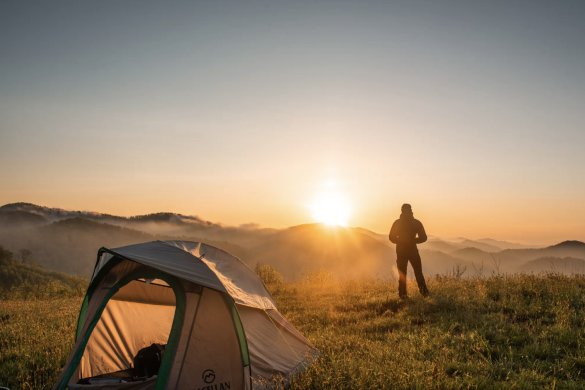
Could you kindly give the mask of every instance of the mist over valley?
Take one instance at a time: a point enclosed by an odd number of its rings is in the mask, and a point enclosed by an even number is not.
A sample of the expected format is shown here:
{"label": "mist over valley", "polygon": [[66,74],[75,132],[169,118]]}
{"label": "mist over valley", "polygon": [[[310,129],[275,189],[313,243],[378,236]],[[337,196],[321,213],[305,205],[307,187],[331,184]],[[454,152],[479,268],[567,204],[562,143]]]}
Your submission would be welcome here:
{"label": "mist over valley", "polygon": [[[288,281],[298,281],[310,270],[324,268],[332,272],[337,279],[362,277],[395,278],[395,248],[386,235],[363,228],[332,226],[320,223],[306,224],[282,229],[262,228],[252,224],[240,226],[228,226],[204,220],[198,217],[172,213],[159,213],[129,217],[123,217],[94,212],[70,211],[24,203],[12,203],[0,207],[0,245],[16,254],[24,248],[33,254],[26,261],[52,271],[58,271],[73,275],[90,276],[93,270],[97,250],[101,247],[113,248],[153,240],[187,240],[207,243],[233,254],[253,268],[257,264],[273,265]],[[585,244],[578,241],[568,241],[544,248],[492,239],[443,238],[431,236],[426,243],[419,245],[425,277],[440,274],[460,274],[464,277],[521,272],[534,273],[554,271],[569,274],[585,272]]]}

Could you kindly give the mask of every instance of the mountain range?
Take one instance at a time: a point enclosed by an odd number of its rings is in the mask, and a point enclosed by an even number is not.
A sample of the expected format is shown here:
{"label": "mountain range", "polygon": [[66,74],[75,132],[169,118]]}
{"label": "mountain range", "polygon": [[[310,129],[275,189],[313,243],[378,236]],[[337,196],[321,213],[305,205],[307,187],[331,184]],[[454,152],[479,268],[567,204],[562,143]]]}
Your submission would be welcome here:
{"label": "mountain range", "polygon": [[[307,224],[281,229],[260,228],[253,224],[236,227],[209,222],[197,217],[171,213],[159,213],[129,217],[123,217],[93,212],[71,211],[34,205],[29,203],[12,203],[0,207],[0,245],[16,253],[22,248],[32,251],[34,261],[46,269],[87,276],[93,271],[97,250],[103,246],[112,248],[146,241],[176,239],[206,242],[238,256],[251,267],[261,263],[273,265],[289,280],[299,280],[309,270],[322,267],[332,271],[339,278],[366,276],[388,277],[394,274],[395,256],[394,246],[385,235],[362,228],[349,228],[319,224]],[[488,275],[492,273],[557,271],[566,273],[585,272],[585,242],[569,241],[543,248],[491,239],[470,240],[462,237],[454,239],[433,237],[419,247],[426,276],[465,270],[464,277],[479,274]]]}

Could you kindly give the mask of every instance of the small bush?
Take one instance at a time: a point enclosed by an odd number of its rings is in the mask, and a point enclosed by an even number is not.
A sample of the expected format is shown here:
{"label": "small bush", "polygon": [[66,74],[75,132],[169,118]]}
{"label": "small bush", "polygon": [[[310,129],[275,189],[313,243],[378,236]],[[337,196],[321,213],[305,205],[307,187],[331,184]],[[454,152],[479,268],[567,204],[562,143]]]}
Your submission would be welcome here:
{"label": "small bush", "polygon": [[277,271],[275,267],[267,264],[262,264],[258,263],[255,268],[254,271],[263,282],[264,284],[271,285],[279,285],[283,283],[283,276]]}

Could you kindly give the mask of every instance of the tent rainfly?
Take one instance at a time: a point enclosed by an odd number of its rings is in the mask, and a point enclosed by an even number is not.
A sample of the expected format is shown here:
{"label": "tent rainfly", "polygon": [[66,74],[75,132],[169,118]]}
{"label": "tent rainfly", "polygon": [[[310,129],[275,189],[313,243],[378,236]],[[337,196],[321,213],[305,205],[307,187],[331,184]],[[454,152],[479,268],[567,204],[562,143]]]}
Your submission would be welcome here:
{"label": "tent rainfly", "polygon": [[[241,390],[270,388],[272,379],[277,378],[282,383],[287,384],[294,374],[302,371],[319,352],[278,311],[273,297],[255,273],[236,257],[216,248],[202,243],[183,241],[156,241],[111,249],[100,248],[94,272],[79,315],[76,343],[53,390],[71,389],[130,390]],[[163,345],[164,351],[156,368],[157,375],[138,376],[137,353],[154,344]]]}

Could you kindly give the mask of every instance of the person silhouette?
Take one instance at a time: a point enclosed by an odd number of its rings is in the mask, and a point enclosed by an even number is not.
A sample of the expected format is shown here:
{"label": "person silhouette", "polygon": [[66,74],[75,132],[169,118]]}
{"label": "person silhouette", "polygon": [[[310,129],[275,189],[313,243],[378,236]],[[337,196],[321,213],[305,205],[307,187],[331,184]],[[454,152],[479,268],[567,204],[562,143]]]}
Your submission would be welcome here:
{"label": "person silhouette", "polygon": [[414,271],[416,280],[421,294],[425,297],[429,294],[422,271],[421,257],[418,251],[417,244],[423,243],[428,239],[422,223],[414,218],[411,205],[409,204],[403,204],[401,209],[402,213],[399,219],[394,222],[389,234],[389,240],[396,245],[397,261],[396,259],[399,276],[399,297],[404,300],[407,296],[406,281],[407,267],[409,260]]}

